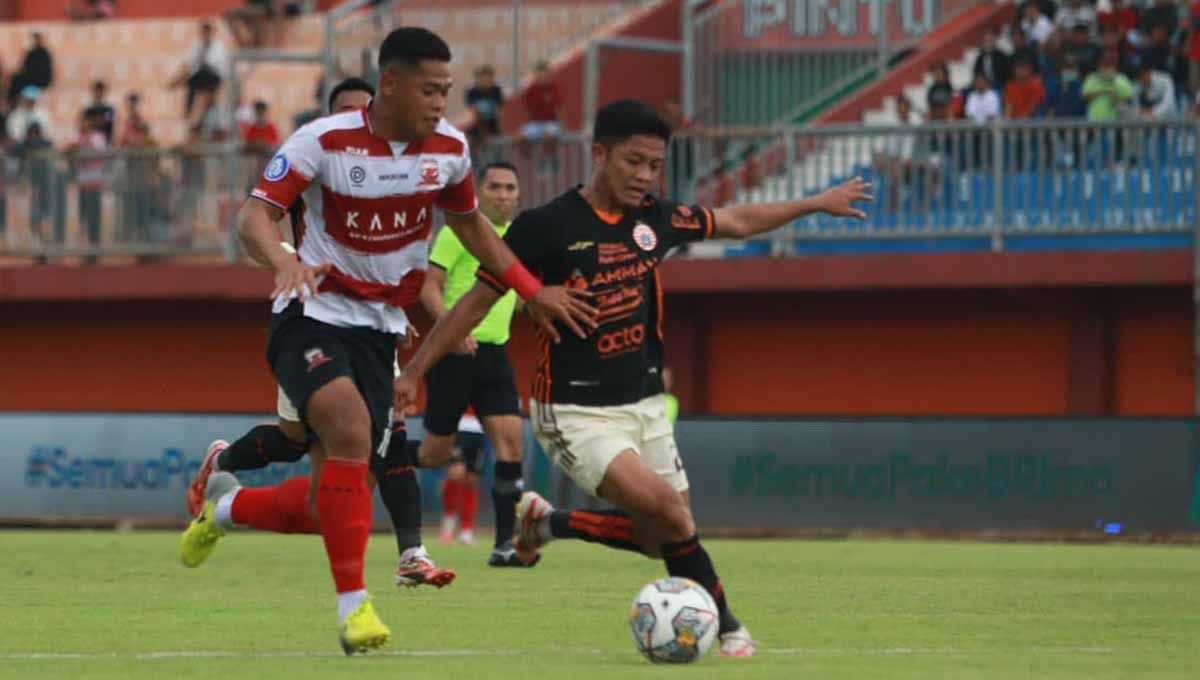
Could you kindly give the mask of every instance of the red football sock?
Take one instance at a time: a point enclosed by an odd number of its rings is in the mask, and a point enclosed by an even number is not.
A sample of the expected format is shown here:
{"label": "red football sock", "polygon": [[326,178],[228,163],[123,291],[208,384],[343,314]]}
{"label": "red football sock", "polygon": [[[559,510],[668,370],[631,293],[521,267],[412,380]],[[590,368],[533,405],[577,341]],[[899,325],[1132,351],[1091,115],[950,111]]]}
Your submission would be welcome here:
{"label": "red football sock", "polygon": [[458,479],[448,478],[444,481],[441,491],[442,504],[444,516],[454,516],[459,514],[462,486]]}
{"label": "red football sock", "polygon": [[307,496],[310,484],[308,476],[297,476],[289,479],[277,486],[258,488],[243,488],[238,491],[231,506],[231,515],[235,524],[249,526],[257,529],[279,533],[319,533],[316,519],[310,516],[307,504]]}
{"label": "red football sock", "polygon": [[364,559],[371,526],[372,506],[371,497],[367,484],[367,462],[333,458],[328,458],[322,467],[317,494],[317,504],[321,530],[336,589],[340,593],[365,589]]}
{"label": "red football sock", "polygon": [[460,528],[463,530],[473,530],[475,525],[478,509],[479,492],[477,486],[463,482],[460,482],[460,503],[459,508]]}

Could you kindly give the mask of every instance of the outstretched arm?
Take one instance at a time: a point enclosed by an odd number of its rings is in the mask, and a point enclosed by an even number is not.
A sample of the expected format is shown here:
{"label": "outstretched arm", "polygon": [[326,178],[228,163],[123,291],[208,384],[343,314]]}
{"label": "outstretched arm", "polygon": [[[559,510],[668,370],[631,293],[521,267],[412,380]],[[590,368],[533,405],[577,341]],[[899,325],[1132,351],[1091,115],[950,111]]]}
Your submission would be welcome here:
{"label": "outstretched arm", "polygon": [[851,204],[858,201],[871,201],[874,197],[867,192],[871,186],[857,177],[849,181],[829,189],[819,195],[793,201],[758,204],[748,204],[714,210],[715,238],[746,238],[775,229],[808,215],[819,212],[841,217],[866,218],[865,213]]}

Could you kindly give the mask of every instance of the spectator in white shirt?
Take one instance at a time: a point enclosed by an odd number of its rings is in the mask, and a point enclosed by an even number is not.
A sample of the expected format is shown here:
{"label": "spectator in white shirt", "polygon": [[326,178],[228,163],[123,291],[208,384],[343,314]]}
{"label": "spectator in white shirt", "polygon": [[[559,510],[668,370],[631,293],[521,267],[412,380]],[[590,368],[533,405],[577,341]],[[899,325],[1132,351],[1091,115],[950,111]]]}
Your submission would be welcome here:
{"label": "spectator in white shirt", "polygon": [[1148,64],[1143,64],[1139,70],[1136,88],[1136,104],[1143,118],[1158,120],[1173,117],[1176,113],[1176,105],[1175,86],[1171,76],[1164,72],[1155,70]]}
{"label": "spectator in white shirt", "polygon": [[1045,46],[1054,33],[1054,25],[1041,11],[1035,3],[1031,2],[1025,5],[1023,19],[1021,23],[1021,27],[1030,42],[1040,48]]}
{"label": "spectator in white shirt", "polygon": [[999,95],[992,87],[986,76],[982,72],[975,75],[973,90],[967,96],[964,111],[967,118],[977,123],[983,124],[1000,117],[1002,113],[1001,101]]}
{"label": "spectator in white shirt", "polygon": [[215,37],[213,23],[204,20],[200,28],[200,39],[191,49],[178,77],[172,83],[173,88],[186,84],[187,92],[185,110],[190,128],[196,127],[203,118],[208,109],[213,103],[222,82],[228,78],[230,65],[229,55],[223,44]]}
{"label": "spectator in white shirt", "polygon": [[41,132],[41,137],[52,142],[50,119],[45,109],[38,104],[38,100],[41,94],[41,89],[33,85],[26,85],[20,92],[18,105],[9,113],[6,123],[6,132],[13,143],[20,143],[24,141],[31,125],[37,124]]}

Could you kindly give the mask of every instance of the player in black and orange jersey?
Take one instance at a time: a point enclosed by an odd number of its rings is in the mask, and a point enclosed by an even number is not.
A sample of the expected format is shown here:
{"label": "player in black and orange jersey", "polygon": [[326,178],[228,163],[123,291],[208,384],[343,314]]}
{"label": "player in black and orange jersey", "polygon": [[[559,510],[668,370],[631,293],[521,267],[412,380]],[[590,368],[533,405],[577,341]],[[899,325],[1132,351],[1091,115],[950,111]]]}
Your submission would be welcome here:
{"label": "player in black and orange jersey", "polygon": [[[534,386],[533,421],[535,433],[549,456],[584,490],[617,506],[617,511],[558,511],[534,492],[525,492],[518,506],[518,553],[531,558],[538,548],[554,538],[575,538],[664,558],[668,573],[698,581],[711,593],[718,606],[721,655],[743,657],[754,655],[755,645],[747,629],[734,617],[709,555],[699,541],[690,510],[687,476],[677,451],[663,396],[662,289],[657,267],[672,247],[710,237],[744,238],[774,229],[814,212],[858,218],[866,217],[853,203],[872,199],[859,178],[813,197],[796,201],[713,209],[678,204],[649,195],[649,188],[661,172],[671,130],[645,103],[626,100],[601,108],[594,124],[593,173],[590,182],[518,217],[504,238],[521,261],[547,284],[562,284],[589,292],[599,313],[599,326],[588,338],[562,336],[561,343],[545,340]],[[480,269],[480,280],[436,326],[396,383],[398,405],[416,399],[420,378],[437,358],[452,350],[507,287],[492,273]]]}

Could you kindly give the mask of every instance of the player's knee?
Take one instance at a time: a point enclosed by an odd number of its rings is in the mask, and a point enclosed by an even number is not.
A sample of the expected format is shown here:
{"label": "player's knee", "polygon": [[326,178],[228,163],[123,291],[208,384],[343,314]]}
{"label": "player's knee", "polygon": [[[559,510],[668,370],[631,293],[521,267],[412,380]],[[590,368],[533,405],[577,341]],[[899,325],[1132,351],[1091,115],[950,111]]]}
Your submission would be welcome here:
{"label": "player's knee", "polygon": [[367,460],[370,456],[372,449],[372,444],[369,426],[365,423],[342,423],[330,428],[328,432],[323,434],[322,442],[329,457],[356,460]]}
{"label": "player's knee", "polygon": [[696,533],[694,522],[689,509],[681,496],[677,493],[673,493],[673,498],[663,498],[661,505],[661,510],[658,516],[659,524],[663,540],[670,542],[679,542],[687,539]]}
{"label": "player's knee", "polygon": [[418,452],[418,463],[420,467],[429,468],[437,468],[445,466],[451,459],[453,451],[452,441],[451,437],[433,436],[427,436],[423,441]]}

